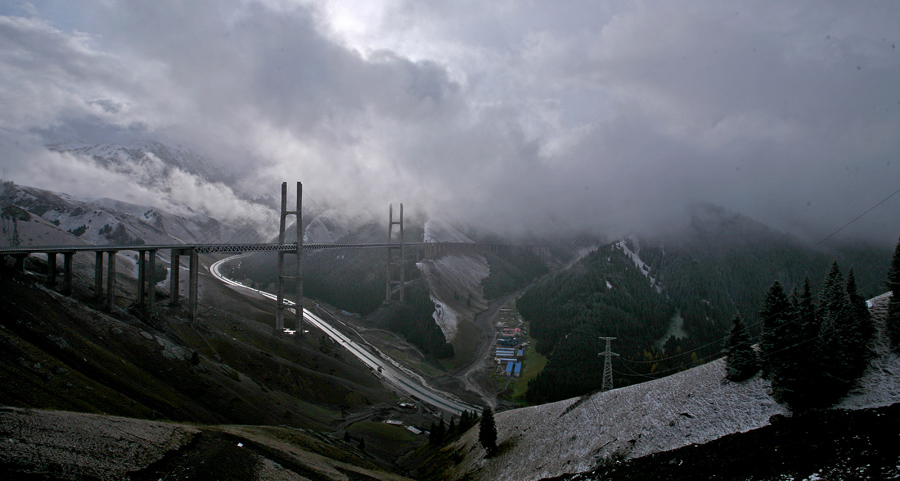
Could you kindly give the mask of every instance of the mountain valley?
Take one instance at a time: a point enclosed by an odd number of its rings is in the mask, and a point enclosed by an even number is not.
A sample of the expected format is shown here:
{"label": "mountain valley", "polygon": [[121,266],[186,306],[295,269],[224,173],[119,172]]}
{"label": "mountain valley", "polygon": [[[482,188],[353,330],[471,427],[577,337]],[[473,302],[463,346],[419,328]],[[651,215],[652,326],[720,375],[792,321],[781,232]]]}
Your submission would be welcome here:
{"label": "mountain valley", "polygon": [[[742,216],[714,206],[698,204],[682,237],[629,236],[611,241],[592,236],[547,242],[541,256],[529,249],[445,252],[436,256],[408,248],[404,257],[406,303],[385,303],[387,274],[383,250],[324,249],[304,257],[304,292],[318,307],[365,337],[369,343],[434,384],[471,403],[498,407],[499,453],[487,457],[477,443],[478,427],[430,441],[423,432],[453,418],[399,394],[323,333],[311,328],[305,335],[273,337],[272,303],[263,297],[242,294],[201,274],[199,323],[190,323],[183,308],[164,306],[148,314],[135,304],[137,260],[123,249],[114,309],[108,312],[91,291],[92,258],[76,254],[74,293],[66,297],[45,285],[48,263],[40,255],[26,258],[22,275],[5,262],[0,289],[4,312],[0,379],[4,384],[2,433],[19,443],[0,463],[7,472],[55,473],[59,480],[93,476],[106,448],[117,437],[103,432],[117,425],[130,432],[169,426],[142,461],[110,477],[137,479],[178,469],[196,472],[199,460],[230,454],[255,466],[240,479],[256,479],[282,469],[311,479],[533,479],[641,479],[642,473],[675,480],[680,472],[701,472],[697,464],[760,436],[773,436],[798,446],[812,430],[792,427],[820,415],[832,425],[851,425],[858,415],[895,419],[897,357],[882,346],[864,382],[836,410],[797,418],[771,397],[768,381],[758,377],[745,384],[724,382],[720,353],[730,314],[741,311],[759,335],[757,312],[767,284],[775,279],[794,287],[808,276],[815,284],[833,259],[854,268],[866,297],[882,293],[890,250],[864,246],[811,247]],[[266,238],[248,227],[229,224],[200,213],[179,214],[109,199],[89,200],[5,182],[1,196],[4,245],[170,244],[214,241],[257,242]],[[513,311],[547,363],[518,395],[495,365],[492,354],[499,311]],[[98,424],[97,450],[69,462],[50,451],[23,451],[39,433],[14,426],[45,423],[60,416]],[[376,223],[323,209],[304,216],[305,242],[373,242],[384,228]],[[248,286],[273,290],[275,255],[260,253],[226,263],[227,276]],[[406,227],[406,240],[477,245],[479,237],[435,218]],[[617,389],[600,393],[599,336],[617,336],[613,348],[623,355],[613,363]],[[878,472],[892,474],[893,450],[877,449]],[[153,294],[164,304],[168,292],[167,257],[162,254],[163,275]],[[805,467],[786,461],[778,474],[803,475]],[[51,436],[89,436],[75,427],[61,429]],[[855,449],[842,466],[855,466],[861,451]],[[225,257],[202,256],[204,266]],[[556,456],[542,458],[549,445]],[[685,471],[667,468],[685,462]],[[253,450],[234,451],[238,443]],[[884,311],[884,297],[874,307]]]}

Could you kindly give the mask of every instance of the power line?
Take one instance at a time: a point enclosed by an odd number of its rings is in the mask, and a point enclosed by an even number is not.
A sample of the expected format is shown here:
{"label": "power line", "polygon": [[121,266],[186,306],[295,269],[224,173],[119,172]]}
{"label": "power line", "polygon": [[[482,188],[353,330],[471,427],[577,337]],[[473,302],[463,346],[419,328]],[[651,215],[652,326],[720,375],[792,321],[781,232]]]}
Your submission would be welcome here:
{"label": "power line", "polygon": [[813,246],[818,246],[847,227],[879,206],[888,200],[896,194],[900,193],[900,188],[867,210],[850,221],[815,244]]}

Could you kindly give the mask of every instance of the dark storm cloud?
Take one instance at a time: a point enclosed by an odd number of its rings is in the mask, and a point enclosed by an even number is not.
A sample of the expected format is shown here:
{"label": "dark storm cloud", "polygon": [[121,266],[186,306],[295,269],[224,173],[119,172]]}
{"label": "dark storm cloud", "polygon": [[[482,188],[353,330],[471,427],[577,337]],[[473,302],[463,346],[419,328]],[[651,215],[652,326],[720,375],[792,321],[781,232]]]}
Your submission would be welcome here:
{"label": "dark storm cloud", "polygon": [[[897,50],[900,7],[891,2],[844,3],[698,2],[451,2],[386,2],[379,18],[360,17],[364,32],[340,30],[354,7],[334,13],[339,2],[240,1],[91,2],[70,16],[65,2],[35,2],[33,8],[1,9],[0,34],[12,48],[1,54],[4,137],[35,140],[35,132],[141,133],[192,147],[243,175],[247,187],[269,194],[283,180],[299,179],[317,200],[376,210],[392,201],[508,231],[593,228],[615,234],[679,223],[685,203],[711,201],[816,240],[900,188],[900,54]],[[900,197],[876,209],[843,235],[891,242],[899,232]]]}

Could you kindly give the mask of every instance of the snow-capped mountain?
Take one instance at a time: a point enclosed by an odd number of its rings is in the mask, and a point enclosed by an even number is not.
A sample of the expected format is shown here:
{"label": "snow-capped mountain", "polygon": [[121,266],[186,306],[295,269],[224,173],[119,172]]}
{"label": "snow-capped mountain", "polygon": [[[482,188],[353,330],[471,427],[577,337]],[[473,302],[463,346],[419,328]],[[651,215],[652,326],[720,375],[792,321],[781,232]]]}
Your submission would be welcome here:
{"label": "snow-capped mountain", "polygon": [[[142,205],[151,205],[168,212],[190,218],[197,212],[232,224],[249,226],[267,237],[278,230],[277,203],[273,197],[245,191],[234,173],[206,157],[184,148],[176,148],[154,141],[133,141],[127,144],[78,142],[74,141],[49,145],[48,149],[64,157],[69,157],[68,161],[105,178],[104,190],[96,193],[97,197],[107,197]],[[85,200],[93,200],[94,193],[81,190],[72,193]]]}
{"label": "snow-capped mountain", "polygon": [[[175,215],[153,207],[141,206],[111,199],[100,199],[94,202],[77,199],[66,194],[6,183],[0,193],[0,203],[17,207],[56,227],[61,233],[52,235],[48,234],[34,235],[29,239],[27,232],[19,232],[21,244],[40,245],[86,243],[99,245],[112,244],[154,244],[240,242],[257,242],[261,239],[256,232],[246,227],[229,225],[206,215],[194,212],[186,216]],[[72,237],[77,238],[80,242],[74,242]]]}
{"label": "snow-capped mountain", "polygon": [[130,174],[142,185],[149,187],[159,185],[160,180],[165,178],[175,169],[197,176],[208,182],[218,182],[231,186],[236,184],[236,175],[220,166],[214,165],[211,160],[190,150],[181,148],[173,148],[156,141],[134,141],[124,145],[113,143],[93,143],[81,141],[74,141],[47,145],[49,150],[90,157],[98,164],[109,170]]}

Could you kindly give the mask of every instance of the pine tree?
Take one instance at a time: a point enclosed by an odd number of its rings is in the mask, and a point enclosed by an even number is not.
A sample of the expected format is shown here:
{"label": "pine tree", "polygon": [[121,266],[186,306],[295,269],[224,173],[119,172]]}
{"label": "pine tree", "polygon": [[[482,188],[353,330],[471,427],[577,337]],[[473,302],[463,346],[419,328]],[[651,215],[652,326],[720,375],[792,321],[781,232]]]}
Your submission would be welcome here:
{"label": "pine tree", "polygon": [[434,435],[435,443],[440,443],[444,440],[446,432],[446,427],[444,423],[442,416],[438,423],[433,431]]}
{"label": "pine tree", "polygon": [[436,424],[432,421],[431,425],[430,425],[428,437],[429,437],[429,441],[432,445],[437,443],[437,439],[436,435],[437,433],[437,429]]}
{"label": "pine tree", "polygon": [[[797,302],[795,308],[799,329],[800,337],[810,351],[815,349],[820,326],[819,325],[819,320],[816,315],[816,308],[810,286],[809,278],[807,276],[804,280],[801,292],[797,295]],[[811,352],[809,358],[814,358],[816,354]]]}
{"label": "pine tree", "polygon": [[457,429],[455,422],[455,419],[451,417],[451,419],[448,427],[447,430],[446,436],[448,437],[452,436],[456,433]]}
{"label": "pine tree", "polygon": [[774,281],[767,293],[760,311],[760,318],[762,322],[762,332],[760,340],[760,354],[763,376],[769,377],[778,362],[778,357],[781,353],[780,349],[784,343],[785,329],[791,318],[793,309],[780,282]]}
{"label": "pine tree", "polygon": [[459,426],[458,428],[461,433],[466,431],[468,429],[469,421],[469,411],[465,411],[461,414]]}
{"label": "pine tree", "polygon": [[820,327],[815,304],[808,277],[805,277],[801,291],[796,296],[794,303],[794,308],[796,315],[798,348],[795,359],[796,375],[794,379],[794,388],[786,400],[793,410],[800,412],[819,405],[822,371],[820,363],[819,336]]}
{"label": "pine tree", "polygon": [[743,381],[755,375],[759,370],[759,360],[757,355],[751,345],[751,340],[749,332],[740,315],[737,314],[732,318],[733,326],[727,339],[724,351],[726,355],[727,379],[734,381]]}
{"label": "pine tree", "polygon": [[819,338],[819,347],[822,366],[822,378],[819,386],[823,404],[831,404],[841,397],[850,386],[853,380],[850,346],[848,339],[852,336],[849,332],[853,327],[849,302],[843,282],[843,278],[837,263],[834,262],[823,283],[823,288],[820,299],[819,312],[821,323]]}
{"label": "pine tree", "polygon": [[844,287],[844,280],[837,262],[834,260],[823,282],[819,308],[820,312],[820,316],[823,320],[829,315],[835,315],[843,310],[847,304],[846,293]]}
{"label": "pine tree", "polygon": [[467,410],[463,414],[460,423],[460,431],[464,432],[470,428],[475,425],[478,419],[475,413]]}
{"label": "pine tree", "polygon": [[484,409],[480,423],[479,430],[479,442],[486,450],[488,456],[492,455],[496,450],[497,433],[492,408],[489,406]]}
{"label": "pine tree", "polygon": [[765,371],[772,383],[773,397],[794,409],[802,409],[809,396],[808,387],[805,383],[809,376],[810,358],[815,347],[815,338],[804,338],[804,323],[801,319],[801,314],[809,315],[811,303],[808,283],[804,288],[804,292],[800,294],[795,293],[791,296],[793,302],[789,301],[780,284],[776,281],[769,289],[760,313],[763,323],[763,332],[761,338],[761,347]]}
{"label": "pine tree", "polygon": [[849,319],[850,324],[847,328],[851,368],[851,373],[854,379],[859,378],[873,354],[869,346],[874,334],[874,328],[871,315],[866,302],[864,298],[858,294],[854,275],[852,267],[848,274],[846,292],[847,290]]}
{"label": "pine tree", "polygon": [[888,307],[888,315],[886,323],[886,330],[891,343],[892,349],[896,352],[900,352],[900,242],[898,242],[891,263],[886,283],[888,288],[892,293]]}

